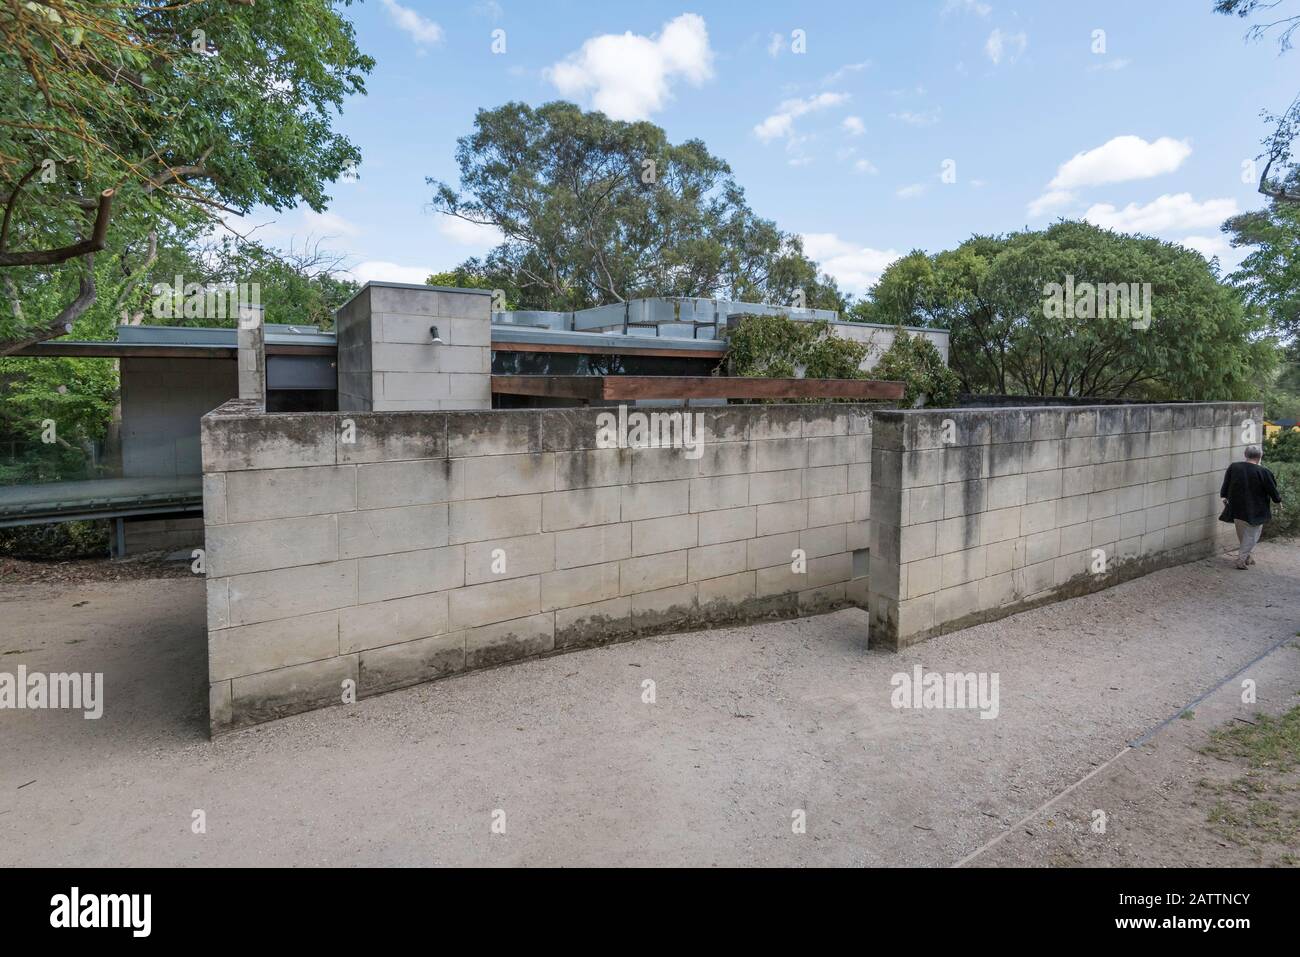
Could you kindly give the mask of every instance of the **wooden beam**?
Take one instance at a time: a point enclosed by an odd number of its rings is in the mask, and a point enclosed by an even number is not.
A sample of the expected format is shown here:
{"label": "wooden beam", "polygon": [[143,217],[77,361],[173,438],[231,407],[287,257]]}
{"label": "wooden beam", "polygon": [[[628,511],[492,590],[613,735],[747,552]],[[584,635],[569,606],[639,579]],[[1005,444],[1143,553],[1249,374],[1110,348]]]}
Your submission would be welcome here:
{"label": "wooden beam", "polygon": [[647,376],[492,376],[493,393],[561,398],[611,401],[645,399],[757,398],[774,399],[829,398],[895,400],[903,398],[904,383],[882,380],[733,377]]}
{"label": "wooden beam", "polygon": [[612,400],[648,398],[821,398],[900,399],[904,391],[904,383],[875,380],[743,377],[628,376],[604,376],[603,398]]}
{"label": "wooden beam", "polygon": [[493,394],[537,396],[551,398],[572,398],[590,400],[602,398],[602,376],[493,375],[491,385]]}

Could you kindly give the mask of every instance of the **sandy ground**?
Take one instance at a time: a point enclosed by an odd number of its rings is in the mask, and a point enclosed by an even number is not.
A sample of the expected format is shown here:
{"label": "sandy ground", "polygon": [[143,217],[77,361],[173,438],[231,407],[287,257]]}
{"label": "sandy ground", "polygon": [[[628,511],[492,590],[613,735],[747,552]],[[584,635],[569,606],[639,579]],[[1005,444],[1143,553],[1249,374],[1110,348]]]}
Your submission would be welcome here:
{"label": "sandy ground", "polygon": [[[1221,556],[925,643],[900,655],[862,649],[866,615],[861,612],[648,639],[473,674],[289,719],[207,741],[202,583],[182,580],[90,581],[80,585],[0,582],[0,671],[104,671],[106,712],[97,722],[66,711],[0,711],[0,864],[69,865],[629,864],[634,865],[951,865],[1007,832],[971,864],[1134,864],[1167,862],[1169,841],[1195,842],[1184,863],[1256,864],[1259,857],[1203,836],[1204,808],[1186,808],[1205,759],[1195,751],[1214,722],[1290,707],[1300,686],[1300,653],[1285,643],[1257,665],[1259,704],[1242,706],[1235,684],[1197,705],[1194,719],[1175,722],[1024,826],[1017,823],[1300,626],[1300,547],[1265,542],[1256,569],[1242,573]],[[972,710],[903,710],[890,707],[891,676],[919,664],[935,672],[998,672],[1000,715],[988,721]],[[1076,834],[1095,807],[1112,809],[1110,830],[1098,841]],[[191,831],[196,810],[205,812],[206,834]],[[654,681],[655,703],[642,702],[645,680]],[[806,816],[806,834],[791,827],[799,810]]]}

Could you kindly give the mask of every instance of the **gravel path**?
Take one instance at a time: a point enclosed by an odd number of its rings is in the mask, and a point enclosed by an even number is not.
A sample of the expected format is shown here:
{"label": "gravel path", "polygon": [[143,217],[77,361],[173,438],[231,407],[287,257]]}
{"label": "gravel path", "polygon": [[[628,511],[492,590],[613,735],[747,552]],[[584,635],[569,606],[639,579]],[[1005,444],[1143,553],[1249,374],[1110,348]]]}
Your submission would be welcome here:
{"label": "gravel path", "polygon": [[[195,580],[91,581],[82,584],[0,583],[0,671],[104,671],[106,711],[96,722],[67,711],[0,711],[0,864],[99,865],[595,864],[948,865],[962,858],[1116,754],[1122,747],[1300,626],[1300,547],[1266,541],[1251,572],[1236,572],[1223,556],[1152,574],[1119,587],[936,639],[899,654],[863,650],[865,614],[857,612],[649,639],[472,674],[207,740],[202,588]],[[985,721],[975,710],[902,710],[891,707],[891,677],[919,665],[937,672],[997,672],[999,717]],[[1300,687],[1300,654],[1290,652],[1276,686]],[[207,833],[192,833],[194,811],[204,811]],[[654,681],[655,703],[642,702],[646,680]],[[806,816],[806,833],[793,833],[798,810]],[[1026,854],[1025,863],[1067,863]]]}

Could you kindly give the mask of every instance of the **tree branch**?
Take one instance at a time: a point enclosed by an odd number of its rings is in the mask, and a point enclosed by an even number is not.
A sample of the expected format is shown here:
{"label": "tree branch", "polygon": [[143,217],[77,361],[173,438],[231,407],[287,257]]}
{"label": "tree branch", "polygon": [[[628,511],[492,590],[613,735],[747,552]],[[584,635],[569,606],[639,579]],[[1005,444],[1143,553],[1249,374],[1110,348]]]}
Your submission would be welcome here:
{"label": "tree branch", "polygon": [[104,248],[111,209],[114,189],[103,190],[99,197],[95,221],[89,238],[61,248],[13,253],[0,251],[0,267],[17,266],[54,265],[72,259],[90,255]]}

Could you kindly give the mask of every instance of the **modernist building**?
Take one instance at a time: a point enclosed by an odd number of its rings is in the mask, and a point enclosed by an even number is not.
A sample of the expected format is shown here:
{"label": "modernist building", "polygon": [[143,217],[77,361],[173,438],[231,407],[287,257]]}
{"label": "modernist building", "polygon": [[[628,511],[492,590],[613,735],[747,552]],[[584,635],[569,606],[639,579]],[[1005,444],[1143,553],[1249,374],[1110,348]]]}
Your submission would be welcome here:
{"label": "modernist building", "polygon": [[[835,312],[703,299],[646,299],[570,312],[491,312],[491,294],[465,295],[470,290],[371,282],[337,312],[336,331],[269,323],[260,327],[265,367],[248,373],[261,377],[267,412],[483,408],[565,404],[584,400],[513,394],[489,386],[492,376],[709,376],[726,355],[725,326],[743,315],[783,313],[799,320],[827,320],[835,334],[869,344],[864,370],[872,367],[894,338],[894,327],[840,321]],[[139,325],[118,327],[116,340],[99,342],[46,341],[17,353],[29,356],[108,357],[119,361],[121,398],[121,473],[95,480],[0,488],[0,527],[82,519],[111,519],[115,522],[114,553],[119,555],[164,548],[187,548],[202,542],[200,417],[241,393],[237,329]],[[431,322],[426,306],[403,306],[441,292],[449,306]],[[916,329],[932,340],[947,361],[948,332]],[[339,362],[346,355],[365,356],[366,369]]]}

